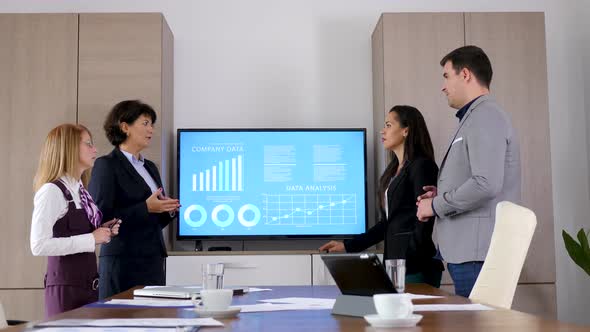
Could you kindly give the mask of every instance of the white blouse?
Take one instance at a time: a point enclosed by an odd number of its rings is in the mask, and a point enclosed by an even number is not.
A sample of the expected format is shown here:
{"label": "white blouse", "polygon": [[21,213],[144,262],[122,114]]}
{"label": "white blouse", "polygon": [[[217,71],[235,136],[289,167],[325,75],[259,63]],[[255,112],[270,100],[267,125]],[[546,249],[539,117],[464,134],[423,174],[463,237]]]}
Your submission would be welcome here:
{"label": "white blouse", "polygon": [[[68,212],[68,203],[59,187],[51,183],[46,183],[37,191],[34,197],[34,203],[30,241],[31,250],[34,256],[59,256],[85,252],[95,252],[95,243],[94,236],[90,233],[82,234],[68,237],[58,238],[53,238],[53,225]],[[81,208],[79,189],[82,183],[70,177],[65,176],[60,178],[70,192],[77,209]]]}

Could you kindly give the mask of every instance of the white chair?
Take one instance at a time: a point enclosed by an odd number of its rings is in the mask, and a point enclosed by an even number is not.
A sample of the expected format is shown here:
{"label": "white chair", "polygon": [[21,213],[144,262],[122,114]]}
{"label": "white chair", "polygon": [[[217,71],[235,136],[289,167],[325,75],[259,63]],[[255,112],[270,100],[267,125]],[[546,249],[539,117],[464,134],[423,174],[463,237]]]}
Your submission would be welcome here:
{"label": "white chair", "polygon": [[0,302],[0,329],[6,328],[8,325],[6,319],[5,313],[2,304],[1,300]]}
{"label": "white chair", "polygon": [[469,298],[474,301],[508,309],[511,307],[515,291],[537,222],[535,214],[531,210],[507,201],[497,203],[495,224],[488,252],[480,273],[470,294]]}

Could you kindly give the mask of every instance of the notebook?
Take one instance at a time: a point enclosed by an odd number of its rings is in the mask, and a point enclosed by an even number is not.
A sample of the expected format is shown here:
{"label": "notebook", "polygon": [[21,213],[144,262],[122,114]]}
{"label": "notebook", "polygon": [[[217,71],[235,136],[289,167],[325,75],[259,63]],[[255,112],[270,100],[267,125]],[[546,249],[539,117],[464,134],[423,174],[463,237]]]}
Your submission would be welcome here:
{"label": "notebook", "polygon": [[325,264],[340,290],[345,295],[369,296],[382,293],[396,293],[394,286],[386,272],[386,270],[376,254],[370,253],[362,253],[358,254],[328,254],[320,255]]}

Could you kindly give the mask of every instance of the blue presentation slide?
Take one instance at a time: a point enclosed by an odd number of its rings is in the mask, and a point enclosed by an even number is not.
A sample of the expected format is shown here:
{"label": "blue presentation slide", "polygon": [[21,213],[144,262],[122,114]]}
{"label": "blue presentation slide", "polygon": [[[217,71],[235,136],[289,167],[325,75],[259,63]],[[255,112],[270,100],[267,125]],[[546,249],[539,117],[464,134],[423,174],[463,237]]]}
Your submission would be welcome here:
{"label": "blue presentation slide", "polygon": [[188,237],[211,236],[336,235],[358,234],[365,231],[366,210],[365,197],[365,130],[288,130],[274,131],[264,130],[234,131],[222,131],[180,130],[179,135],[179,196],[182,207],[179,212],[179,235]]}

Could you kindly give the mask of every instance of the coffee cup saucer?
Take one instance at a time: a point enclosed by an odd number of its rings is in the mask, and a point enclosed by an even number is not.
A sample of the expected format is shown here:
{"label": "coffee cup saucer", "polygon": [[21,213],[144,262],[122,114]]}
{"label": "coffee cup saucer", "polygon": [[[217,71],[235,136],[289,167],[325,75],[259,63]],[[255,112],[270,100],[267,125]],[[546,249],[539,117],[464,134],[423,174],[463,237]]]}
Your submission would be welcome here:
{"label": "coffee cup saucer", "polygon": [[212,310],[208,309],[202,306],[198,306],[194,308],[194,311],[199,314],[200,317],[224,318],[231,318],[236,316],[241,310],[241,309],[242,308],[238,307],[231,306],[225,309],[217,310]]}
{"label": "coffee cup saucer", "polygon": [[402,327],[412,327],[416,325],[424,316],[417,314],[412,314],[407,317],[399,318],[388,318],[380,316],[377,314],[372,314],[370,315],[365,315],[364,318],[371,326],[379,328]]}

